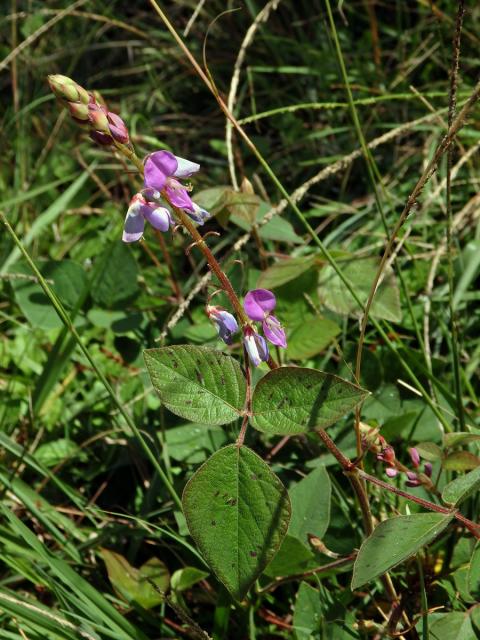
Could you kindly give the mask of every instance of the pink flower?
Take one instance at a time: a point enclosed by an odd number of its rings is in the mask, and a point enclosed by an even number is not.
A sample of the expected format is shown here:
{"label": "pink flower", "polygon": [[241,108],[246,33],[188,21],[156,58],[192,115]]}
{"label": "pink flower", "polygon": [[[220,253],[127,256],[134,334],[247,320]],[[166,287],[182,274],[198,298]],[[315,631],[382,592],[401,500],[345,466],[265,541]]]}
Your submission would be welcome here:
{"label": "pink flower", "polygon": [[155,229],[166,232],[173,223],[170,213],[166,207],[159,206],[155,203],[148,201],[141,193],[137,193],[131,200],[124,223],[123,241],[129,243],[137,241],[143,236],[145,223],[146,219]]}

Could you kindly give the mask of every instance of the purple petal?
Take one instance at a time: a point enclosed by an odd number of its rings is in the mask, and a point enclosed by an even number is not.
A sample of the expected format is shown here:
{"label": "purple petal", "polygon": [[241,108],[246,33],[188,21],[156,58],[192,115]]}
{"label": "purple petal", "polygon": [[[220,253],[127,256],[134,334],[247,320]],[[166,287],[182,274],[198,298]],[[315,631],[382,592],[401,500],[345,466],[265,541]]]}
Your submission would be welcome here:
{"label": "purple petal", "polygon": [[193,211],[187,211],[187,213],[191,219],[200,225],[203,225],[206,220],[212,216],[209,212],[202,208],[194,202],[192,202],[193,207]]}
{"label": "purple petal", "polygon": [[154,209],[148,208],[148,212],[144,213],[145,218],[154,228],[164,232],[168,231],[172,221],[169,210],[164,207],[159,207]]}
{"label": "purple petal", "polygon": [[266,337],[272,344],[285,348],[287,347],[286,337],[285,333],[280,323],[276,317],[269,314],[263,321],[262,325],[264,333]]}
{"label": "purple petal", "polygon": [[179,182],[170,179],[167,184],[165,188],[165,192],[168,199],[170,203],[174,206],[182,209],[186,209],[189,211],[193,211],[193,205],[192,201],[189,196],[187,190],[181,186]]}
{"label": "purple petal", "polygon": [[231,344],[233,340],[232,337],[238,330],[238,325],[234,316],[225,310],[219,309],[214,309],[210,314],[217,326],[219,337],[227,344]]}
{"label": "purple petal", "polygon": [[128,211],[125,220],[123,233],[122,240],[127,243],[138,241],[142,237],[144,229],[144,219],[143,215],[135,210],[131,211],[132,207]]}
{"label": "purple petal", "polygon": [[177,168],[177,161],[174,155],[168,151],[163,150],[152,153],[146,158],[144,166],[144,183],[146,188],[153,188],[160,191],[164,188],[168,177],[173,175]]}
{"label": "purple petal", "polygon": [[244,336],[244,344],[252,365],[256,367],[263,361],[268,360],[269,354],[267,343],[264,338],[255,332],[251,331]]}
{"label": "purple petal", "polygon": [[424,466],[424,472],[427,477],[431,478],[433,468],[431,463],[430,462],[426,462]]}
{"label": "purple petal", "polygon": [[244,302],[244,309],[250,319],[257,321],[263,321],[266,315],[274,309],[276,305],[276,299],[273,293],[264,289],[257,289],[250,291],[246,294]]}
{"label": "purple petal", "polygon": [[177,156],[174,156],[177,162],[177,168],[172,175],[178,178],[183,178],[188,177],[195,173],[200,169],[200,165],[196,163],[190,161]]}

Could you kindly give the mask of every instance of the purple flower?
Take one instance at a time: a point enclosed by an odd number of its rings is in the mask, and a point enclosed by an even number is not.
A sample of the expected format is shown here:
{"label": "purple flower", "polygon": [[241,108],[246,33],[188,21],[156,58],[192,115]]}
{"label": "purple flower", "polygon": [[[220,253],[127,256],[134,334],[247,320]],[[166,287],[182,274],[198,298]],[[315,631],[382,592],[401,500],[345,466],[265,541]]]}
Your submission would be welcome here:
{"label": "purple flower", "polygon": [[147,156],[144,163],[144,183],[146,188],[152,188],[158,191],[164,191],[166,196],[173,206],[193,212],[194,212],[194,207],[187,190],[176,178],[187,178],[199,170],[200,165],[176,156],[172,153],[162,149]]}
{"label": "purple flower", "polygon": [[268,347],[265,339],[249,327],[246,327],[244,331],[244,338],[243,340],[245,348],[249,356],[251,362],[255,367],[259,366],[262,361],[267,361],[269,357]]}
{"label": "purple flower", "polygon": [[431,478],[433,468],[431,463],[430,462],[426,462],[424,466],[424,472],[427,477]]}
{"label": "purple flower", "polygon": [[238,331],[238,325],[234,316],[222,308],[214,306],[207,306],[206,311],[208,316],[216,323],[219,336],[225,343],[229,345],[232,344],[233,340],[232,336]]}
{"label": "purple flower", "polygon": [[155,229],[166,232],[173,223],[169,210],[167,208],[159,206],[153,202],[149,202],[141,193],[137,193],[131,200],[124,223],[123,241],[129,243],[137,241],[143,236],[145,221],[146,219]]}
{"label": "purple flower", "polygon": [[286,347],[287,345],[285,333],[278,319],[270,313],[274,310],[276,303],[276,299],[274,294],[270,291],[263,289],[257,289],[249,291],[245,297],[244,304],[244,308],[246,313],[251,320],[262,322],[263,331],[267,339],[273,344],[277,346]]}

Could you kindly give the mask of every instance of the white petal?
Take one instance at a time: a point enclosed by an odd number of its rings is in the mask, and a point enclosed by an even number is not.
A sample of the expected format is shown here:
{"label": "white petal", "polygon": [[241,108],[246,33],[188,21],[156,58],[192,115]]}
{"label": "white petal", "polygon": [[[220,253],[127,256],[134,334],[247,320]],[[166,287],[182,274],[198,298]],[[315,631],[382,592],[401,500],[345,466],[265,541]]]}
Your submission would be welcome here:
{"label": "white petal", "polygon": [[183,158],[175,156],[178,164],[177,168],[173,175],[178,178],[183,178],[188,177],[195,173],[200,169],[200,165]]}
{"label": "white petal", "polygon": [[135,213],[129,209],[129,210],[125,219],[123,234],[122,239],[124,242],[129,243],[137,241],[143,236],[144,226],[144,219],[143,215]]}

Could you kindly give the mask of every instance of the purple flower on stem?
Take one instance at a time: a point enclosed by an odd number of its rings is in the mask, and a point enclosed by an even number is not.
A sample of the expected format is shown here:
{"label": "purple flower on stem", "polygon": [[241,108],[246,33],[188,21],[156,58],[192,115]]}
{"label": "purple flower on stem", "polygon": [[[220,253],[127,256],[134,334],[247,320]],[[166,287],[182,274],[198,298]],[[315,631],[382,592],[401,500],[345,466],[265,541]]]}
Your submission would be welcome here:
{"label": "purple flower on stem", "polygon": [[257,289],[249,291],[245,297],[244,304],[244,308],[247,315],[251,320],[262,322],[263,330],[266,337],[272,344],[285,348],[287,345],[285,333],[278,319],[271,313],[274,309],[276,305],[276,299],[274,294],[270,291],[263,289]]}
{"label": "purple flower on stem", "polygon": [[251,327],[246,327],[244,331],[244,337],[243,342],[251,362],[255,367],[259,366],[262,361],[267,361],[269,357],[269,353],[267,343],[265,339],[257,333]]}
{"label": "purple flower on stem", "polygon": [[178,157],[166,150],[161,150],[148,155],[144,162],[144,183],[146,189],[154,189],[158,192],[162,192],[166,199],[174,206],[184,210],[195,222],[202,224],[210,215],[207,211],[198,206],[191,199],[187,189],[177,178],[186,178],[199,171],[200,165],[185,159]]}
{"label": "purple flower on stem", "polygon": [[207,314],[211,320],[212,320],[216,323],[219,336],[226,344],[230,345],[233,341],[233,336],[238,330],[238,324],[234,316],[227,311],[219,307],[208,305],[206,309]]}
{"label": "purple flower on stem", "polygon": [[169,210],[165,207],[160,207],[155,203],[149,202],[141,193],[137,193],[132,199],[129,206],[125,220],[122,240],[127,243],[138,241],[143,235],[146,219],[155,229],[166,232],[173,223]]}
{"label": "purple flower on stem", "polygon": [[431,478],[433,468],[431,463],[430,462],[426,462],[424,466],[424,472],[427,477]]}

